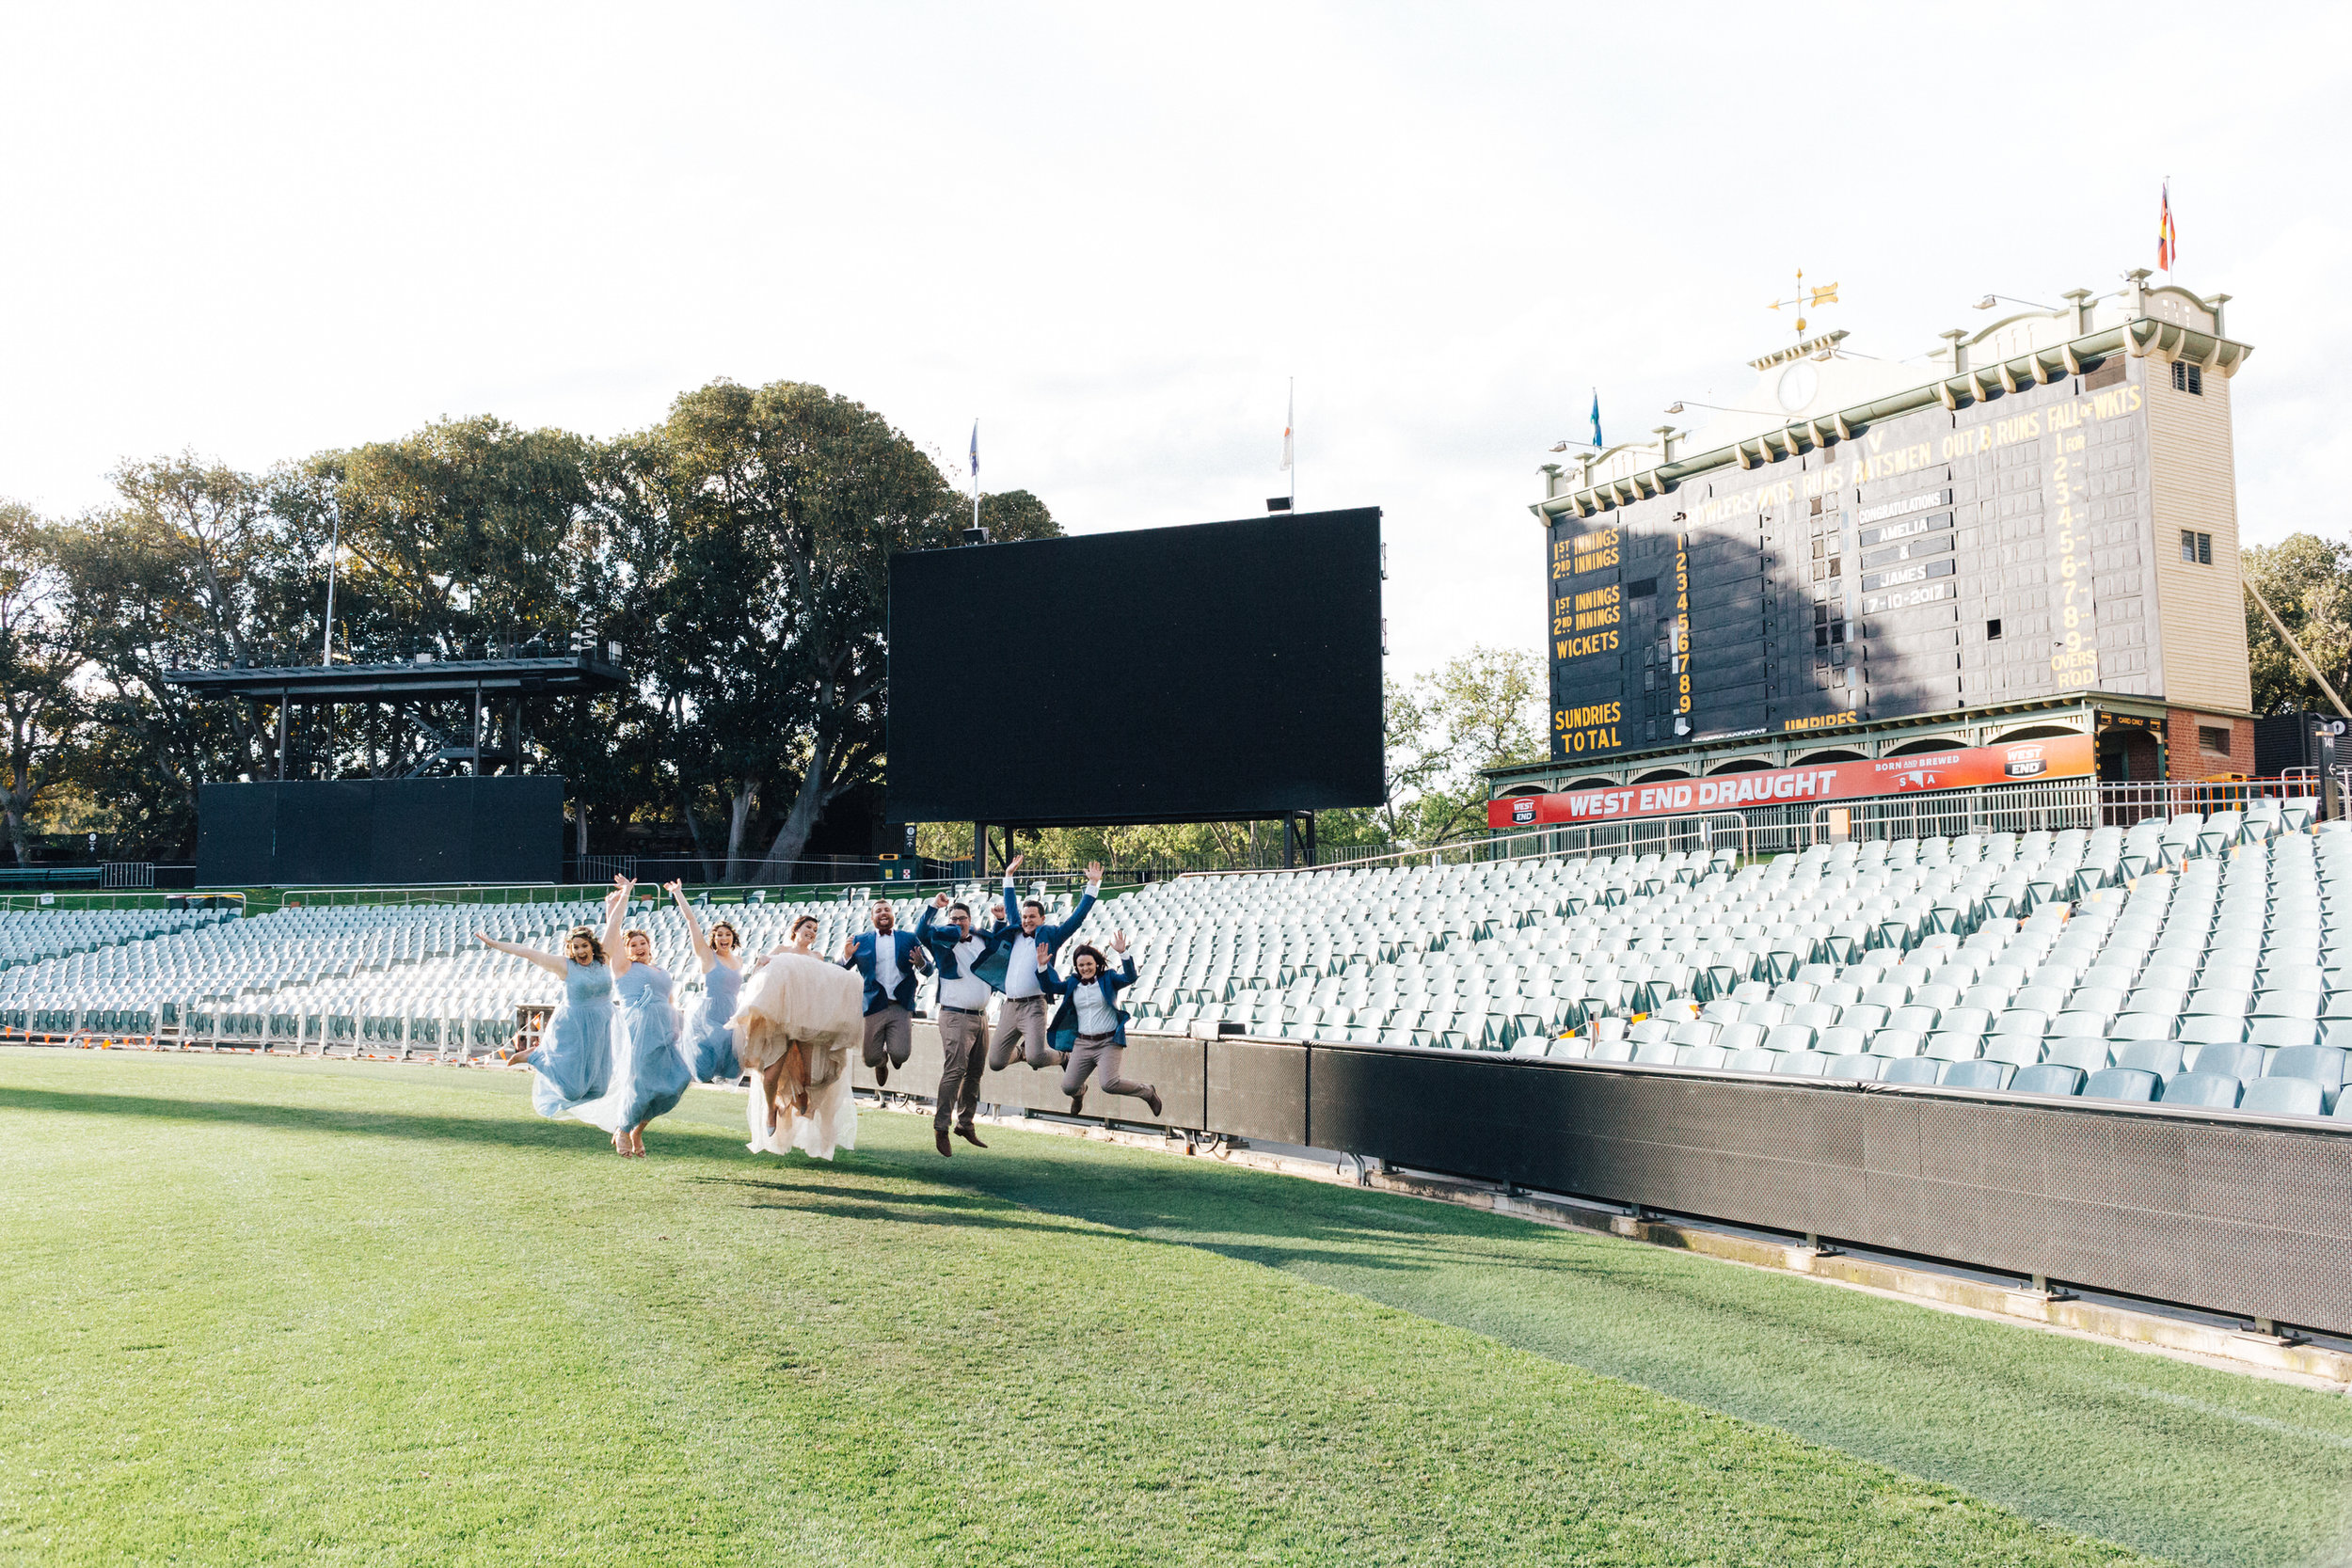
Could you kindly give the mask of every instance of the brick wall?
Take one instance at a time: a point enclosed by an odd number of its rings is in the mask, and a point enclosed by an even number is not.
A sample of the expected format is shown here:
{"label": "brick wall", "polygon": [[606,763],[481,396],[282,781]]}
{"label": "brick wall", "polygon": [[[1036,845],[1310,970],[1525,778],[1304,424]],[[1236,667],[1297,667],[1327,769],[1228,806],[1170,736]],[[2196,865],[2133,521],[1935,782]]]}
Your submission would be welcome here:
{"label": "brick wall", "polygon": [[[2251,776],[2254,771],[2252,720],[2212,715],[2178,708],[2168,710],[2166,737],[2169,778],[2176,781],[2196,780],[2229,771]],[[2205,750],[2199,734],[2201,728],[2226,728],[2231,737],[2227,758]]]}

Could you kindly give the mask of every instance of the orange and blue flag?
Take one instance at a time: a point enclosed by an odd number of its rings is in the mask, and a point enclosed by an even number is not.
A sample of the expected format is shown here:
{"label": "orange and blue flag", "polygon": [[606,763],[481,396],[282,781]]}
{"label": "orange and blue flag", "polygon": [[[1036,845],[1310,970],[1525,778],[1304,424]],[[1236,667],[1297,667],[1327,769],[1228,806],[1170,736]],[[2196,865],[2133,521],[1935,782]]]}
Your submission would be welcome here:
{"label": "orange and blue flag", "polygon": [[2158,249],[2158,268],[2169,274],[2177,259],[2178,245],[2177,233],[2169,208],[2169,180],[2164,182],[2161,200]]}

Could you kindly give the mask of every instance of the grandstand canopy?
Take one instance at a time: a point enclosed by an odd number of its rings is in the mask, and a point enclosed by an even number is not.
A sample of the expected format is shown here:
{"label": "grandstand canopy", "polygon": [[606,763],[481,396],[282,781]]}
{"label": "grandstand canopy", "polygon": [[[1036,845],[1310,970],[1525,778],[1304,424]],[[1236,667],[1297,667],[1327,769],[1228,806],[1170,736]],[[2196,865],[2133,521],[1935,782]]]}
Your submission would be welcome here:
{"label": "grandstand canopy", "polygon": [[398,662],[267,667],[256,666],[166,672],[165,681],[199,695],[294,704],[415,702],[487,695],[574,695],[605,691],[621,686],[626,678],[621,669],[590,651],[561,657],[445,660],[428,657]]}

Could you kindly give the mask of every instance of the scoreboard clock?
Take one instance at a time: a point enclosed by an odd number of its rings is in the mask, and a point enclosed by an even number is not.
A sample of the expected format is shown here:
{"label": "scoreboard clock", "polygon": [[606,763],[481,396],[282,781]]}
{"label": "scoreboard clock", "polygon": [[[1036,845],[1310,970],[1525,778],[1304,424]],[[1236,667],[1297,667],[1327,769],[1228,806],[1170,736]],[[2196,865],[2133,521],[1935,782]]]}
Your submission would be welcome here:
{"label": "scoreboard clock", "polygon": [[[1979,402],[1934,403],[1866,424],[1797,423],[1816,439],[1743,442],[1738,457],[1668,487],[1617,485],[1623,505],[1549,516],[1552,756],[1563,763],[1694,742],[1832,728],[2090,689],[2159,695],[2147,628],[2155,612],[2146,460],[2148,390],[2120,351],[2042,385],[2027,380]],[[1801,358],[1765,383],[1789,414],[1809,408],[1820,390],[1819,372]]]}

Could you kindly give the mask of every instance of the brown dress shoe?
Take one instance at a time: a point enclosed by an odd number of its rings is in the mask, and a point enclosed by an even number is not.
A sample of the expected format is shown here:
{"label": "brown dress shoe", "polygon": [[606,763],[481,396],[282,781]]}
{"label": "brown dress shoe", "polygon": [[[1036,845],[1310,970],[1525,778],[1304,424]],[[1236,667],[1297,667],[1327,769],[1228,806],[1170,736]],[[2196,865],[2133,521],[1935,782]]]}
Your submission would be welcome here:
{"label": "brown dress shoe", "polygon": [[1163,1116],[1163,1104],[1155,1086],[1147,1088],[1141,1097],[1155,1118]]}
{"label": "brown dress shoe", "polygon": [[964,1139],[975,1147],[984,1148],[988,1147],[983,1141],[978,1138],[973,1125],[968,1123],[958,1126],[955,1130],[957,1135]]}
{"label": "brown dress shoe", "polygon": [[1085,1094],[1081,1093],[1071,1095],[1071,1105],[1070,1114],[1073,1116],[1083,1115],[1085,1100]]}
{"label": "brown dress shoe", "polygon": [[877,1088],[886,1085],[890,1069],[890,1062],[886,1059],[875,1065],[874,1071]]}
{"label": "brown dress shoe", "polygon": [[948,1132],[945,1130],[935,1130],[935,1144],[938,1153],[944,1157],[952,1157]]}

